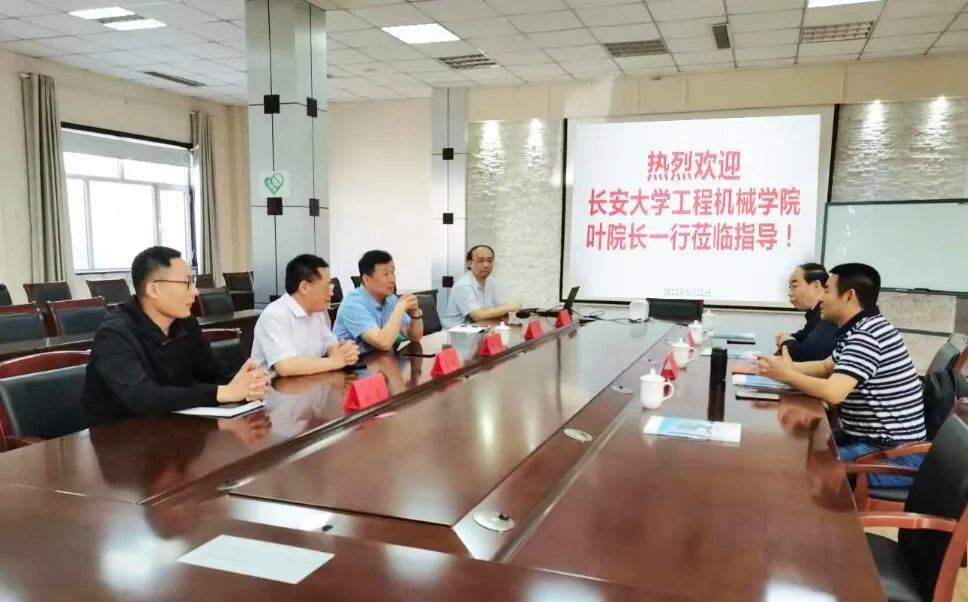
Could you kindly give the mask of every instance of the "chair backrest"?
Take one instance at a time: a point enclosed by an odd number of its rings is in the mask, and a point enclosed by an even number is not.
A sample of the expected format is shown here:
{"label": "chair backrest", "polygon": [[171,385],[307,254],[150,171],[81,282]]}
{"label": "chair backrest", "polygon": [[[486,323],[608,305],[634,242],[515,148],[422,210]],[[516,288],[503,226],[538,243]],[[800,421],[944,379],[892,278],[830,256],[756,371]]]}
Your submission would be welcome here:
{"label": "chair backrest", "polygon": [[28,301],[40,303],[42,305],[51,301],[60,301],[73,299],[68,284],[64,281],[59,282],[39,283],[25,283],[23,286],[27,295]]}
{"label": "chair backrest", "polygon": [[949,340],[942,344],[932,359],[924,374],[926,375],[935,372],[942,371],[953,368],[959,356],[961,350],[954,345],[949,337]]}
{"label": "chair backrest", "polygon": [[131,299],[132,294],[130,289],[126,280],[122,279],[106,279],[102,280],[88,280],[86,281],[92,297],[102,297],[107,304],[124,303]]}
{"label": "chair backrest", "polygon": [[196,276],[196,288],[200,289],[204,289],[215,288],[214,276],[210,273],[201,273]]}
{"label": "chair backrest", "polygon": [[[968,504],[968,426],[960,417],[953,415],[944,423],[925,458],[909,491],[904,508],[906,512],[922,513],[955,520],[961,520]],[[914,576],[925,600],[937,599],[934,594],[942,572],[951,571],[956,574],[964,554],[968,533],[962,533],[957,541],[951,534],[939,531],[900,529],[898,535],[898,543],[903,556],[908,559]],[[956,554],[949,553],[949,546],[961,547]]]}
{"label": "chair backrest", "polygon": [[43,338],[47,337],[45,329],[43,318],[37,305],[33,303],[24,304],[0,306],[0,343],[5,343]]}
{"label": "chair backrest", "polygon": [[208,316],[233,313],[235,311],[231,296],[227,288],[211,288],[209,289],[199,289],[199,294],[198,298],[200,310],[202,316]]}
{"label": "chair backrest", "polygon": [[704,301],[700,300],[684,300],[662,299],[653,299],[648,299],[649,307],[649,317],[663,320],[678,321],[689,321],[702,319]]}
{"label": "chair backrest", "polygon": [[88,299],[49,302],[48,306],[53,317],[55,326],[55,332],[57,336],[95,332],[107,316],[107,310],[105,301],[101,296]]}
{"label": "chair backrest", "polygon": [[953,367],[954,370],[963,373],[968,365],[968,334],[953,333],[948,340],[948,344],[960,350]]}
{"label": "chair backrest", "polygon": [[56,351],[12,359],[0,363],[0,427],[7,435],[53,438],[86,429],[88,424],[81,402],[85,382],[86,366],[90,351]]}
{"label": "chair backrest", "polygon": [[360,276],[350,276],[351,280],[354,286],[354,288],[359,288],[361,285],[362,281]]}
{"label": "chair backrest", "polygon": [[235,371],[241,368],[245,360],[241,342],[241,330],[229,328],[215,328],[211,329],[203,329],[202,332],[209,343],[213,353],[219,362]]}
{"label": "chair backrest", "polygon": [[252,277],[248,271],[243,272],[227,272],[223,273],[223,276],[226,287],[231,291],[253,291],[253,286]]}
{"label": "chair backrest", "polygon": [[331,279],[332,294],[330,301],[331,304],[336,304],[341,303],[344,297],[343,290],[340,281],[335,277]]}
{"label": "chair backrest", "polygon": [[12,305],[12,299],[8,289],[5,284],[0,284],[0,306],[5,306]]}
{"label": "chair backrest", "polygon": [[957,399],[968,396],[968,377],[950,368],[943,370],[935,371],[926,373],[923,382],[924,403],[925,411],[925,422],[928,440],[933,441],[940,429],[951,413]]}
{"label": "chair backrest", "polygon": [[423,315],[424,334],[431,334],[440,331],[442,328],[434,298],[428,294],[418,294],[417,297],[419,308]]}

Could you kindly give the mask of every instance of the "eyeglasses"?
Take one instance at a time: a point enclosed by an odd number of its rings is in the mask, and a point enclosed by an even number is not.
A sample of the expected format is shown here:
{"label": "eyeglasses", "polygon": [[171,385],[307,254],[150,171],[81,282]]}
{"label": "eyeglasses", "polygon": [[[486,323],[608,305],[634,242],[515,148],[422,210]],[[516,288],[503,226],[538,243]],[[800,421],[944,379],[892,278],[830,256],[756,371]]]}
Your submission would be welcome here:
{"label": "eyeglasses", "polygon": [[195,285],[196,279],[193,275],[187,280],[173,280],[159,279],[151,281],[152,282],[172,283],[184,285],[187,289],[191,289]]}

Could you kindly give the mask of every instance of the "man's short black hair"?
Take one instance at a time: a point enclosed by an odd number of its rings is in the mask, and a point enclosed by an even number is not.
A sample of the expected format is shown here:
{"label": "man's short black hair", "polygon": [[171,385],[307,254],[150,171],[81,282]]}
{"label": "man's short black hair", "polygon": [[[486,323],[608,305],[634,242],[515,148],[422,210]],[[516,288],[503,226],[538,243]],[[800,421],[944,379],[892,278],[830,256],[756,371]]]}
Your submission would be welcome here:
{"label": "man's short black hair", "polygon": [[467,252],[466,257],[466,261],[471,261],[473,256],[474,251],[480,248],[484,248],[488,249],[491,253],[493,258],[496,254],[491,246],[484,244],[478,244],[471,247]]}
{"label": "man's short black hair", "polygon": [[320,257],[310,254],[300,254],[287,263],[285,275],[285,288],[287,293],[291,295],[297,292],[302,281],[306,281],[313,282],[321,278],[318,271],[321,268],[329,268],[328,263]]}
{"label": "man's short black hair", "polygon": [[360,259],[358,263],[360,276],[372,276],[376,266],[380,264],[387,264],[393,261],[392,256],[385,251],[379,250],[369,250]]}
{"label": "man's short black hair", "polygon": [[837,284],[837,291],[839,296],[843,295],[849,290],[854,290],[862,309],[871,309],[876,306],[880,290],[881,282],[880,276],[876,269],[868,265],[859,263],[845,263],[831,269],[829,273],[838,275]]}
{"label": "man's short black hair", "polygon": [[825,267],[818,263],[807,262],[798,266],[804,273],[804,279],[807,284],[814,282],[819,281],[821,285],[825,285],[829,277]]}
{"label": "man's short black hair", "polygon": [[149,276],[160,269],[170,267],[172,260],[181,257],[181,253],[174,249],[162,246],[152,246],[137,254],[132,263],[131,270],[132,283],[138,296],[144,296],[146,282]]}

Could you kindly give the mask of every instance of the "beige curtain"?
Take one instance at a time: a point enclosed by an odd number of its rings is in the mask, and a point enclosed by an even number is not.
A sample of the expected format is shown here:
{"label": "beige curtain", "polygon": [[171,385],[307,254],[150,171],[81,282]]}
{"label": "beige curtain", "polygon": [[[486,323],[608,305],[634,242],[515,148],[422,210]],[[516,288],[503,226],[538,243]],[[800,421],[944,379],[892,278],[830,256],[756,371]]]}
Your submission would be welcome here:
{"label": "beige curtain", "polygon": [[21,74],[27,170],[31,281],[36,282],[72,280],[74,275],[66,187],[54,78],[37,74]]}
{"label": "beige curtain", "polygon": [[194,183],[195,202],[200,204],[201,216],[200,241],[202,264],[198,266],[199,273],[211,273],[217,277],[219,263],[217,233],[217,208],[215,188],[215,171],[213,129],[213,117],[207,113],[193,112],[191,118],[193,164],[198,178]]}

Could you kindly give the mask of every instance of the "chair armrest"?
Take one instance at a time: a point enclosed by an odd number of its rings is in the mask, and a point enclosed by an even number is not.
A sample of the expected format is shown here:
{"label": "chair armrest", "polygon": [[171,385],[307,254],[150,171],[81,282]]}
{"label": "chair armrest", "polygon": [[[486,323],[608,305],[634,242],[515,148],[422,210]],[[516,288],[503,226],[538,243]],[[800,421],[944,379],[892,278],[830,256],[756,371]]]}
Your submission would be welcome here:
{"label": "chair armrest", "polygon": [[41,438],[24,436],[6,436],[6,441],[10,449],[17,449],[44,441]]}
{"label": "chair armrest", "polygon": [[879,527],[896,528],[940,531],[950,533],[954,532],[958,521],[932,515],[908,512],[861,512],[858,514],[862,527]]}
{"label": "chair armrest", "polygon": [[849,462],[843,465],[845,471],[849,474],[863,474],[876,473],[915,477],[919,471],[916,468],[892,465],[890,464],[865,464]]}
{"label": "chair armrest", "polygon": [[931,448],[931,442],[917,442],[919,443],[906,444],[883,450],[862,455],[856,458],[855,462],[862,464],[874,462],[878,460],[893,458],[901,456],[922,453],[927,453]]}

